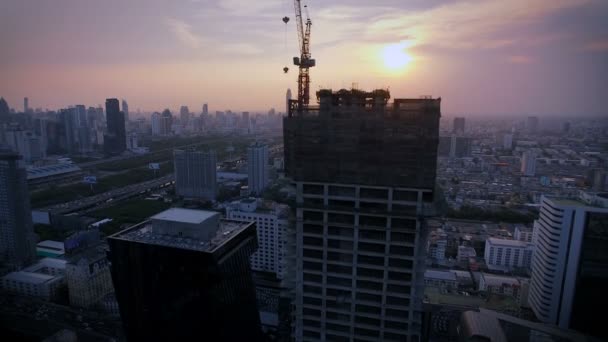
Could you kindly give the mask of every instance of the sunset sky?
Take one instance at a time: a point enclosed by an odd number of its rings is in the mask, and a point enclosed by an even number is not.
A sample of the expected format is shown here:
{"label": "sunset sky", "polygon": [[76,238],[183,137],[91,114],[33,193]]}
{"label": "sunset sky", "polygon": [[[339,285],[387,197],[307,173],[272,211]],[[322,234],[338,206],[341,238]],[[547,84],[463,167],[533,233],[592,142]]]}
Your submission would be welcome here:
{"label": "sunset sky", "polygon": [[[21,110],[23,96],[30,97],[30,106],[54,109],[76,104],[97,105],[109,97],[126,98],[131,108],[151,111],[187,105],[197,113],[207,101],[211,110],[283,110],[286,88],[296,89],[297,69],[290,60],[299,53],[292,0],[96,0],[1,0],[0,5],[0,95],[7,99],[10,106]],[[393,97],[441,96],[443,112],[464,114],[607,115],[608,75],[608,0],[481,0],[459,1],[418,0],[307,0],[313,24],[311,52],[318,65],[311,70],[312,92],[324,86],[337,89],[357,84],[362,88],[389,87]],[[288,15],[292,20],[286,26],[280,19]],[[283,66],[290,66],[289,74],[283,74]]]}

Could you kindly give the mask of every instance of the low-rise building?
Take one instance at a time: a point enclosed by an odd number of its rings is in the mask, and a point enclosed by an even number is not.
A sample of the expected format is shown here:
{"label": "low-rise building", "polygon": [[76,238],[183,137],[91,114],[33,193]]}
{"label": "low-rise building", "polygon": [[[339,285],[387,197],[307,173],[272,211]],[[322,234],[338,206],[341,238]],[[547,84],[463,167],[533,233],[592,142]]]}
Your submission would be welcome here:
{"label": "low-rise building", "polygon": [[532,228],[530,228],[523,226],[519,226],[519,225],[515,227],[514,234],[514,239],[517,240],[526,242],[531,243],[532,241],[533,232]]}
{"label": "low-rise building", "polygon": [[64,244],[63,242],[59,241],[46,240],[38,243],[36,247],[36,253],[38,257],[46,257],[59,258],[63,257],[65,253]]}
{"label": "low-rise building", "polygon": [[532,244],[524,241],[506,239],[488,238],[486,241],[484,257],[487,265],[500,266],[504,266],[508,268],[530,268],[531,264],[534,247]]}
{"label": "low-rise building", "polygon": [[470,258],[474,258],[477,256],[476,252],[474,248],[469,246],[462,246],[462,245],[458,247],[457,256],[458,263],[459,262],[464,262],[468,263]]}
{"label": "low-rise building", "polygon": [[7,292],[27,296],[37,297],[49,301],[54,300],[57,296],[58,290],[63,284],[64,280],[64,276],[56,276],[47,274],[21,271],[11,272],[0,279],[0,283],[3,290]]}
{"label": "low-rise building", "polygon": [[518,301],[518,303],[523,304],[527,303],[527,298],[522,298],[527,296],[527,290],[529,286],[529,280],[521,278],[491,274],[482,272],[480,277],[478,290],[490,293],[504,295],[512,297]]}
{"label": "low-rise building", "polygon": [[454,290],[458,288],[457,276],[452,271],[436,270],[426,270],[424,274],[424,278],[425,286],[430,287],[434,287],[449,290]]}
{"label": "low-rise building", "polygon": [[65,276],[66,270],[66,260],[53,258],[43,258],[36,263],[28,267],[23,269],[22,271],[36,273],[44,274],[54,276]]}

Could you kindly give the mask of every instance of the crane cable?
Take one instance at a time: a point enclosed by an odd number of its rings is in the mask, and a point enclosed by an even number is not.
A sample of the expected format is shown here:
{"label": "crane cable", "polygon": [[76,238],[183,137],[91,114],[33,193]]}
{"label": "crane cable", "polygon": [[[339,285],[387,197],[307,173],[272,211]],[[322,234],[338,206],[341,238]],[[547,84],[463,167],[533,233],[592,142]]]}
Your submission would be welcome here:
{"label": "crane cable", "polygon": [[[285,25],[284,26],[284,52],[285,56],[288,56],[288,54],[287,45],[287,25],[289,21],[290,20],[288,16],[281,18]],[[284,0],[283,3],[283,13],[286,13],[286,4],[288,0]],[[286,66],[283,68],[284,74],[288,74],[289,68]],[[287,57],[287,61],[288,60],[290,59]]]}

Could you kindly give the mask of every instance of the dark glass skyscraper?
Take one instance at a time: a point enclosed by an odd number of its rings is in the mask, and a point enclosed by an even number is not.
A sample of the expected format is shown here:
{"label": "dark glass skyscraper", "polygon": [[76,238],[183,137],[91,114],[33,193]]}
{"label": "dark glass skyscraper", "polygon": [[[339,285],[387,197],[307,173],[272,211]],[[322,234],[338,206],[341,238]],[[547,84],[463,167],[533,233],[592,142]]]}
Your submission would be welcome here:
{"label": "dark glass skyscraper", "polygon": [[124,113],[120,111],[119,99],[112,98],[106,100],[106,113],[107,131],[104,137],[104,150],[106,154],[120,154],[126,150],[126,140],[125,117]]}
{"label": "dark glass skyscraper", "polygon": [[220,220],[220,214],[215,212],[173,208],[156,215],[149,220],[118,233],[108,238],[113,281],[126,335],[130,341],[260,341],[261,331],[249,258],[258,249],[255,222],[240,222],[229,220]]}

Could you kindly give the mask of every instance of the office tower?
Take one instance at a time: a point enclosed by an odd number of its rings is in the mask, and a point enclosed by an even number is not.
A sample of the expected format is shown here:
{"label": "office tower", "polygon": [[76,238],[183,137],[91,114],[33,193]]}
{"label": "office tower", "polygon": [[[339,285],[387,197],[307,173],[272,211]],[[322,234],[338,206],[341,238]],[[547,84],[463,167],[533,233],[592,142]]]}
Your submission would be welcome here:
{"label": "office tower", "polygon": [[593,308],[604,308],[608,303],[605,291],[608,286],[608,198],[606,194],[594,195],[581,193],[579,198],[569,199],[542,196],[539,217],[534,223],[533,241],[536,247],[532,265],[532,274],[529,298],[530,305],[539,320],[546,323],[555,324],[564,329],[571,329],[603,339],[608,339],[608,331],[605,327],[605,319]]}
{"label": "office tower", "polygon": [[92,151],[91,138],[91,132],[86,109],[85,105],[77,105],[73,108],[76,111],[75,124],[76,125],[74,135],[77,141],[78,145],[78,153],[87,153]]}
{"label": "office tower", "polygon": [[174,161],[175,183],[176,194],[181,197],[207,200],[214,201],[217,195],[216,167],[217,165],[217,155],[215,151],[206,151],[208,152],[189,150],[174,150]]}
{"label": "office tower", "polygon": [[526,151],[522,153],[521,162],[521,168],[520,170],[524,176],[534,176],[536,171],[536,153],[532,151]]}
{"label": "office tower", "polygon": [[202,111],[202,115],[204,116],[208,115],[208,105],[206,102],[204,105],[203,103]]}
{"label": "office tower", "polygon": [[320,105],[299,109],[294,107],[283,121],[286,173],[296,185],[296,220],[294,258],[287,259],[295,262],[295,340],[354,340],[352,339],[418,341],[420,335],[427,233],[425,217],[435,214],[433,208],[441,98],[395,99],[393,104],[388,104],[389,92],[385,90],[366,92],[359,90],[333,92],[325,89],[317,92]]}
{"label": "office tower", "polygon": [[282,205],[274,202],[268,203],[262,200],[253,198],[249,198],[234,202],[226,207],[226,218],[242,221],[255,222],[257,230],[259,248],[251,257],[251,266],[253,270],[274,273],[279,280],[283,277],[283,259],[285,251],[285,236],[289,223],[288,219],[289,209],[286,205]]}
{"label": "office tower", "polygon": [[268,146],[257,142],[248,147],[247,151],[248,159],[248,183],[250,194],[260,195],[264,190],[268,184],[268,174],[269,170],[268,161],[269,156],[268,151]]}
{"label": "office tower", "polygon": [[76,109],[72,107],[73,108],[61,109],[59,115],[59,119],[63,127],[63,135],[65,139],[64,149],[65,149],[67,153],[72,154],[77,153],[78,149],[78,143],[77,136],[75,133],[77,130],[77,114]]}
{"label": "office tower", "polygon": [[445,136],[439,138],[438,155],[444,157],[459,158],[470,157],[472,150],[472,139],[467,137],[453,135],[451,136]]}
{"label": "office tower", "polygon": [[506,133],[503,135],[502,148],[506,150],[511,150],[513,146],[513,134],[511,133]]}
{"label": "office tower", "polygon": [[38,136],[31,132],[22,130],[20,129],[12,128],[4,131],[5,141],[9,148],[20,155],[25,163],[30,164],[33,162],[44,159],[46,156],[46,152],[43,148],[42,139]]}
{"label": "office tower", "polygon": [[527,120],[526,126],[528,133],[532,134],[537,133],[539,124],[539,120],[538,117],[534,116],[530,116]]}
{"label": "office tower", "polygon": [[121,105],[122,103],[122,111],[124,114],[124,118],[126,123],[130,122],[129,121],[129,109],[127,101],[123,99]]}
{"label": "office tower", "polygon": [[180,111],[180,122],[182,126],[186,126],[188,123],[190,115],[189,108],[186,106],[181,106]]}
{"label": "office tower", "polygon": [[488,238],[485,243],[484,258],[487,265],[502,267],[509,269],[521,268],[530,269],[533,255],[534,247],[531,243],[523,241],[517,240],[493,238]]}
{"label": "office tower", "polygon": [[6,101],[3,97],[0,97],[0,121],[8,121],[8,117],[10,114],[10,109]]}
{"label": "office tower", "polygon": [[456,134],[464,134],[465,130],[465,118],[463,117],[455,117],[453,121],[453,133]]}
{"label": "office tower", "polygon": [[24,97],[24,113],[28,113],[29,111],[29,101],[28,97]]}
{"label": "office tower", "polygon": [[285,113],[289,113],[290,111],[290,102],[292,99],[292,94],[291,89],[288,88],[286,94],[286,109]]}
{"label": "office tower", "polygon": [[256,230],[255,223],[220,219],[220,213],[207,211],[173,208],[155,215],[148,220],[109,237],[111,270],[115,291],[126,336],[129,341],[175,340],[224,341],[260,341],[260,322],[249,263],[249,258],[257,248]]}
{"label": "office tower", "polygon": [[20,269],[34,261],[36,255],[35,244],[35,239],[31,215],[29,195],[26,178],[26,172],[21,160],[21,156],[11,151],[5,150],[0,150],[0,211],[1,215],[0,226],[0,261],[12,268]]}
{"label": "office tower", "polygon": [[161,114],[157,112],[153,112],[151,116],[151,133],[154,135],[161,135]]}
{"label": "office tower", "polygon": [[108,154],[120,154],[126,150],[126,139],[125,118],[124,113],[120,111],[118,99],[112,98],[106,100],[106,111],[107,133],[104,137],[104,151]]}
{"label": "office tower", "polygon": [[172,131],[173,119],[172,113],[171,113],[169,109],[165,109],[162,113],[160,119],[160,129],[161,135],[166,136],[170,135]]}

